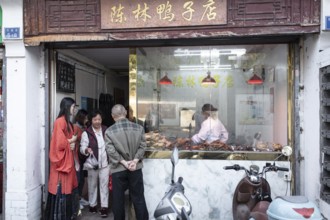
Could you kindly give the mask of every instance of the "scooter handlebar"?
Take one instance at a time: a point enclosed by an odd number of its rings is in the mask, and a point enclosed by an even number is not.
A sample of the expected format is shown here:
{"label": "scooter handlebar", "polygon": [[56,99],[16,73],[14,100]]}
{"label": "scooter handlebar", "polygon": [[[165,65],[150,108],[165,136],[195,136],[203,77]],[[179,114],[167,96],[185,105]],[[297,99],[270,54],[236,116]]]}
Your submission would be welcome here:
{"label": "scooter handlebar", "polygon": [[234,164],[233,166],[224,166],[223,169],[227,170],[232,169],[237,170],[235,171],[242,170],[243,169],[244,171],[244,167],[239,166],[238,164]]}
{"label": "scooter handlebar", "polygon": [[287,168],[281,167],[277,167],[277,171],[289,171],[289,169]]}

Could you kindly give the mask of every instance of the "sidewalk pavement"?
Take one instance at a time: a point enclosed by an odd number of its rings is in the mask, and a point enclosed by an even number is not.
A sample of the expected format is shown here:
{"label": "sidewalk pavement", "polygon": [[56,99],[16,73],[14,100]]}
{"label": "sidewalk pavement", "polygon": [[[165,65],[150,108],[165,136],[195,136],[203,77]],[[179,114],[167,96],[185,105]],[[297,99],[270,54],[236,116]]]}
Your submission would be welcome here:
{"label": "sidewalk pavement", "polygon": [[[99,211],[99,206],[98,208],[98,212],[96,213],[90,213],[89,210],[89,206],[84,206],[84,209],[80,210],[82,211],[82,214],[76,219],[79,220],[102,220],[112,220],[114,219],[113,214],[111,208],[111,202],[110,204],[111,199],[110,198],[109,204],[108,217],[104,218],[101,217]],[[125,193],[125,213],[125,220],[128,220],[129,218],[132,220],[134,220],[134,217],[129,217],[130,216],[129,209],[128,193]],[[130,215],[132,216],[132,214]]]}
{"label": "sidewalk pavement", "polygon": [[[102,218],[98,212],[96,213],[91,213],[89,212],[89,208],[88,206],[86,207],[82,210],[82,215],[78,217],[78,219],[76,220],[95,220],[93,219],[98,220],[105,219],[109,220],[109,219],[113,220],[114,218],[111,210],[109,210],[108,217],[106,218]],[[126,220],[128,220],[128,218],[126,215]]]}

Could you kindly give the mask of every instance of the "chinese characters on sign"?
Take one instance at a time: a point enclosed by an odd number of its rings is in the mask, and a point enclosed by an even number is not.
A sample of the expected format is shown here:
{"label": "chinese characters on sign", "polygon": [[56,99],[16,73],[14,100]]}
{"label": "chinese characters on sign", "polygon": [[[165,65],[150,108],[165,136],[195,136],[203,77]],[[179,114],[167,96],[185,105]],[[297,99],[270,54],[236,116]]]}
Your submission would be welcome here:
{"label": "chinese characters on sign", "polygon": [[56,76],[57,80],[57,91],[70,93],[74,93],[75,91],[75,66],[72,65],[68,63],[64,62],[60,60],[57,60]]}
{"label": "chinese characters on sign", "polygon": [[214,25],[222,25],[227,23],[227,0],[198,0],[198,1],[156,0],[127,1],[121,0],[117,1],[111,0],[101,0],[101,29],[133,28],[165,27],[182,26]]}
{"label": "chinese characters on sign", "polygon": [[4,34],[5,38],[10,39],[19,39],[20,37],[20,28],[18,27],[6,28],[5,26],[4,30]]}

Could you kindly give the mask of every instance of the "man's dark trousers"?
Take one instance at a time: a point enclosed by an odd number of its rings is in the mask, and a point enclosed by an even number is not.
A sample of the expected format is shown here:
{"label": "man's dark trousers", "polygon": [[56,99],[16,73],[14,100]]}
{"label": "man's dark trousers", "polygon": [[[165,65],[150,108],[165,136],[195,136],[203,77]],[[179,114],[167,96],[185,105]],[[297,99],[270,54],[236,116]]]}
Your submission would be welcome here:
{"label": "man's dark trousers", "polygon": [[134,206],[136,218],[138,220],[148,220],[149,218],[148,212],[144,196],[143,174],[141,169],[134,171],[127,171],[129,170],[114,173],[112,174],[113,198],[112,207],[114,216],[114,220],[125,220],[125,191],[128,189],[132,201]]}

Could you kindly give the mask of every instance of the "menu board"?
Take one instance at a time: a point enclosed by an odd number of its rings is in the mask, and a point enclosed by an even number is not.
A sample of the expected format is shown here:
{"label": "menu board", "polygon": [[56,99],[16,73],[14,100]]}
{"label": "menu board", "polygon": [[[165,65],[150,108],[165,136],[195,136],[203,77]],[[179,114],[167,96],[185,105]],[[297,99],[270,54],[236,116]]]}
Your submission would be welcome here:
{"label": "menu board", "polygon": [[75,66],[60,60],[57,60],[56,76],[57,80],[57,91],[70,93],[74,93],[75,91]]}

